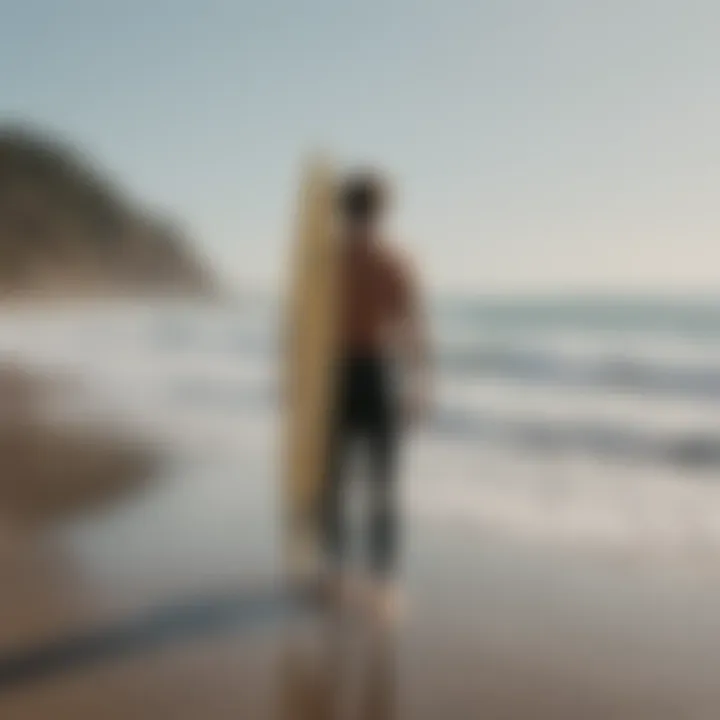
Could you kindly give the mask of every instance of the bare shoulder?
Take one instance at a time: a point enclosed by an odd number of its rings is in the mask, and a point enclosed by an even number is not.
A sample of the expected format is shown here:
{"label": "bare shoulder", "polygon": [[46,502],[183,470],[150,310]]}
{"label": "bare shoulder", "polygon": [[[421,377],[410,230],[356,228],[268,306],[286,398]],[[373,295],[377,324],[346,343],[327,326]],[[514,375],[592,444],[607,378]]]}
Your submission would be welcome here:
{"label": "bare shoulder", "polygon": [[404,280],[411,281],[415,278],[416,272],[415,263],[410,253],[395,242],[390,241],[386,241],[383,246],[383,258],[389,268],[395,275]]}

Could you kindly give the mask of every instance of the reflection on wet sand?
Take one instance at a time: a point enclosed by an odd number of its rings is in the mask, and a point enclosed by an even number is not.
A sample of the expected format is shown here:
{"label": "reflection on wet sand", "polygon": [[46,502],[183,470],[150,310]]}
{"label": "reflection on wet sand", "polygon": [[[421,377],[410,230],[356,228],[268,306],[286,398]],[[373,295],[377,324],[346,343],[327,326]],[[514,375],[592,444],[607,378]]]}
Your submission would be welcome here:
{"label": "reflection on wet sand", "polygon": [[286,627],[281,663],[280,678],[281,720],[333,720],[341,718],[356,720],[394,720],[397,709],[397,687],[396,638],[392,632],[361,625],[346,618],[329,615],[321,618],[319,630],[310,636],[302,634],[308,628]]}

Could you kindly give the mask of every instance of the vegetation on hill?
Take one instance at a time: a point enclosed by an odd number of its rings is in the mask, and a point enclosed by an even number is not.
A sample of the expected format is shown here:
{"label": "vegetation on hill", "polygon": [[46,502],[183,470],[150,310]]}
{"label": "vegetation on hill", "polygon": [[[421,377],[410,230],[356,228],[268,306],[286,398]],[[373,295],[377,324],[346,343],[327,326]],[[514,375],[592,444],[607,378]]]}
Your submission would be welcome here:
{"label": "vegetation on hill", "polygon": [[215,281],[209,265],[193,248],[178,226],[171,221],[150,212],[133,201],[76,149],[25,128],[0,126],[0,296],[16,293],[80,293],[94,292],[207,294],[213,292]]}

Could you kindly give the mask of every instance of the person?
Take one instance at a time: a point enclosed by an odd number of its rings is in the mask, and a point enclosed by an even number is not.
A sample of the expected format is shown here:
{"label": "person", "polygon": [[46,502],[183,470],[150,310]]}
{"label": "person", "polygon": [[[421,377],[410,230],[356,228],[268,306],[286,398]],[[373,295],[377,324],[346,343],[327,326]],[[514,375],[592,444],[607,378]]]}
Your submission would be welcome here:
{"label": "person", "polygon": [[368,453],[369,512],[366,537],[374,603],[383,615],[397,610],[397,586],[394,581],[398,563],[399,523],[397,499],[398,452],[405,429],[421,418],[427,406],[428,372],[428,348],[417,274],[408,259],[392,248],[385,235],[384,222],[389,210],[389,194],[386,182],[375,172],[359,171],[349,174],[339,189],[340,241],[339,359],[337,366],[334,413],[329,448],[328,468],[321,494],[322,532],[325,554],[330,567],[330,586],[341,593],[347,592],[350,575],[346,571],[348,532],[344,509],[348,481],[349,451],[355,440],[363,441]]}

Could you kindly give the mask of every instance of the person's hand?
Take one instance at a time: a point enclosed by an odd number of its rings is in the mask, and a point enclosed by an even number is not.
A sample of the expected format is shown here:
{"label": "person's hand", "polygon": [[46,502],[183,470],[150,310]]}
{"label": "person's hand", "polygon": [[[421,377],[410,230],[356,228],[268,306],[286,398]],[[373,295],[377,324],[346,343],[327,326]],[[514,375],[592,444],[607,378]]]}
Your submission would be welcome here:
{"label": "person's hand", "polygon": [[405,428],[414,428],[421,424],[426,420],[429,413],[429,403],[426,393],[415,392],[408,395],[404,403],[403,410],[403,420]]}

